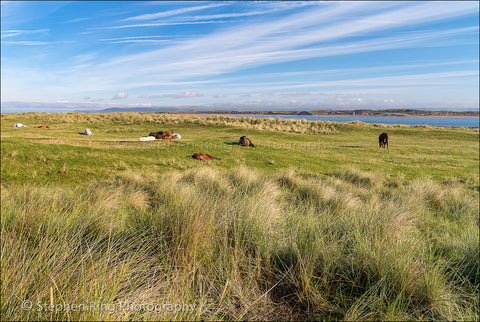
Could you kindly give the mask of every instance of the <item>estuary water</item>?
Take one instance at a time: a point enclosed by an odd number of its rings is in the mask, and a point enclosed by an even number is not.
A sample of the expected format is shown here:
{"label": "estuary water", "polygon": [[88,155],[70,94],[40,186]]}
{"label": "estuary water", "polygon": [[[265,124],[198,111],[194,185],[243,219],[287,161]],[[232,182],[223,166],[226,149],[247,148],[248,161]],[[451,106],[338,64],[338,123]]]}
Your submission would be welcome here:
{"label": "estuary water", "polygon": [[256,115],[252,117],[267,117],[291,119],[305,119],[311,121],[321,120],[322,121],[348,122],[353,121],[360,121],[366,123],[395,124],[418,125],[440,126],[447,127],[479,127],[479,117],[420,117],[414,116],[408,117],[394,116],[396,117],[380,116],[300,116],[272,116],[266,115],[258,116]]}

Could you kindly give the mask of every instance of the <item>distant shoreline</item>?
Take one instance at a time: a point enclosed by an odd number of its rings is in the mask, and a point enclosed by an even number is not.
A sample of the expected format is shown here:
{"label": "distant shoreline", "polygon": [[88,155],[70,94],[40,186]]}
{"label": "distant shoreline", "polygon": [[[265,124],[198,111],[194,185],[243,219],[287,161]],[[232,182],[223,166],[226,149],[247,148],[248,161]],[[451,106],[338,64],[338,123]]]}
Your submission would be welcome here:
{"label": "distant shoreline", "polygon": [[271,117],[280,116],[293,116],[300,117],[298,116],[315,117],[463,117],[478,118],[479,115],[421,115],[362,115],[340,114],[334,114],[336,115],[328,114],[313,114],[309,115],[289,114],[264,114],[260,113],[252,114],[247,114],[213,113],[196,113],[174,112],[161,112],[167,114],[181,115],[190,116],[207,116],[212,115],[235,116],[251,117],[260,116],[267,116]]}
{"label": "distant shoreline", "polygon": [[434,110],[430,111],[426,110],[406,109],[388,109],[382,110],[360,109],[358,110],[328,110],[296,111],[260,111],[224,110],[196,110],[178,110],[169,112],[165,111],[164,112],[181,115],[215,115],[238,116],[289,116],[330,117],[479,117],[480,113],[477,111],[450,111]]}
{"label": "distant shoreline", "polygon": [[[186,106],[180,107],[161,107],[139,108],[109,108],[101,110],[76,110],[70,112],[89,113],[113,113],[126,112],[149,113],[162,114],[185,115],[199,115],[206,116],[210,115],[241,116],[252,117],[259,116],[284,117],[288,116],[301,117],[303,116],[308,117],[472,117],[477,118],[480,116],[480,112],[475,110],[469,111],[423,110],[409,109],[396,109],[374,110],[369,109],[353,110],[327,110],[295,111],[265,111],[259,110],[255,111],[233,110],[209,110],[204,107]],[[3,112],[3,109],[0,114],[19,113],[21,112]],[[33,111],[31,113],[42,113]]]}

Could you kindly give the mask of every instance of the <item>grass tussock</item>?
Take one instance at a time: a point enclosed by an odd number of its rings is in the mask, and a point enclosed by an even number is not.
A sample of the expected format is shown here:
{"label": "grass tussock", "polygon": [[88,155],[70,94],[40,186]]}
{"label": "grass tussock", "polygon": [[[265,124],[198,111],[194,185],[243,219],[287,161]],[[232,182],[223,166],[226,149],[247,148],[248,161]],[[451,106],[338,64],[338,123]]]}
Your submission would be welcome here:
{"label": "grass tussock", "polygon": [[[361,320],[479,320],[479,302],[478,193],[460,185],[442,184],[427,178],[407,182],[400,178],[369,174],[353,168],[342,169],[330,176],[320,177],[302,175],[293,169],[268,176],[243,166],[227,171],[220,171],[206,166],[163,176],[139,174],[127,169],[117,176],[76,187],[53,185],[2,185],[1,262],[2,277],[1,310],[3,320],[141,320],[328,319]],[[25,299],[37,303],[95,303],[107,305],[115,310],[97,310],[48,312],[35,310],[23,311],[20,306]],[[195,305],[194,310],[178,312],[118,309],[124,303],[166,303]]]}

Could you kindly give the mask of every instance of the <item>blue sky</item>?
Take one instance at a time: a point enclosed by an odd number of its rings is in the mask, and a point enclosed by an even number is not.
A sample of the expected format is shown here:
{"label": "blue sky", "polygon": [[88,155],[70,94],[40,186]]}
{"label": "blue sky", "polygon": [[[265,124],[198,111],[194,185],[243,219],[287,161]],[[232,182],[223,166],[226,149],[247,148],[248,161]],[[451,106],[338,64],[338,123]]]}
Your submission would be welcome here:
{"label": "blue sky", "polygon": [[479,3],[475,1],[371,1],[279,1],[171,1],[50,1],[5,1],[1,0],[1,90],[2,112],[91,110],[112,107],[164,107],[203,106],[213,109],[289,110],[382,108],[411,108],[465,110],[479,108]]}

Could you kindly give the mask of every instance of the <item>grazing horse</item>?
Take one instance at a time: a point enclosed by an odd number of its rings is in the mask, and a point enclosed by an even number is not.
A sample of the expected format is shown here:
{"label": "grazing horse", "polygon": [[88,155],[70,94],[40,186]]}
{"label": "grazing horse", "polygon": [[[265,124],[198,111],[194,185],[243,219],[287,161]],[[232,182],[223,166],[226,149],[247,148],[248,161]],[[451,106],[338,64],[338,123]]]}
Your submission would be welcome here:
{"label": "grazing horse", "polygon": [[381,133],[379,137],[379,147],[382,148],[387,148],[388,150],[388,134],[386,133]]}
{"label": "grazing horse", "polygon": [[191,158],[203,161],[208,159],[212,159],[221,160],[221,159],[214,157],[204,153],[195,153],[189,158]]}
{"label": "grazing horse", "polygon": [[150,136],[154,136],[157,139],[171,140],[171,134],[175,133],[171,129],[170,131],[160,132],[162,131],[156,132],[152,132],[148,135]]}
{"label": "grazing horse", "polygon": [[248,146],[255,147],[253,143],[252,143],[250,139],[249,140],[246,136],[242,136],[239,141],[238,145],[243,146]]}

